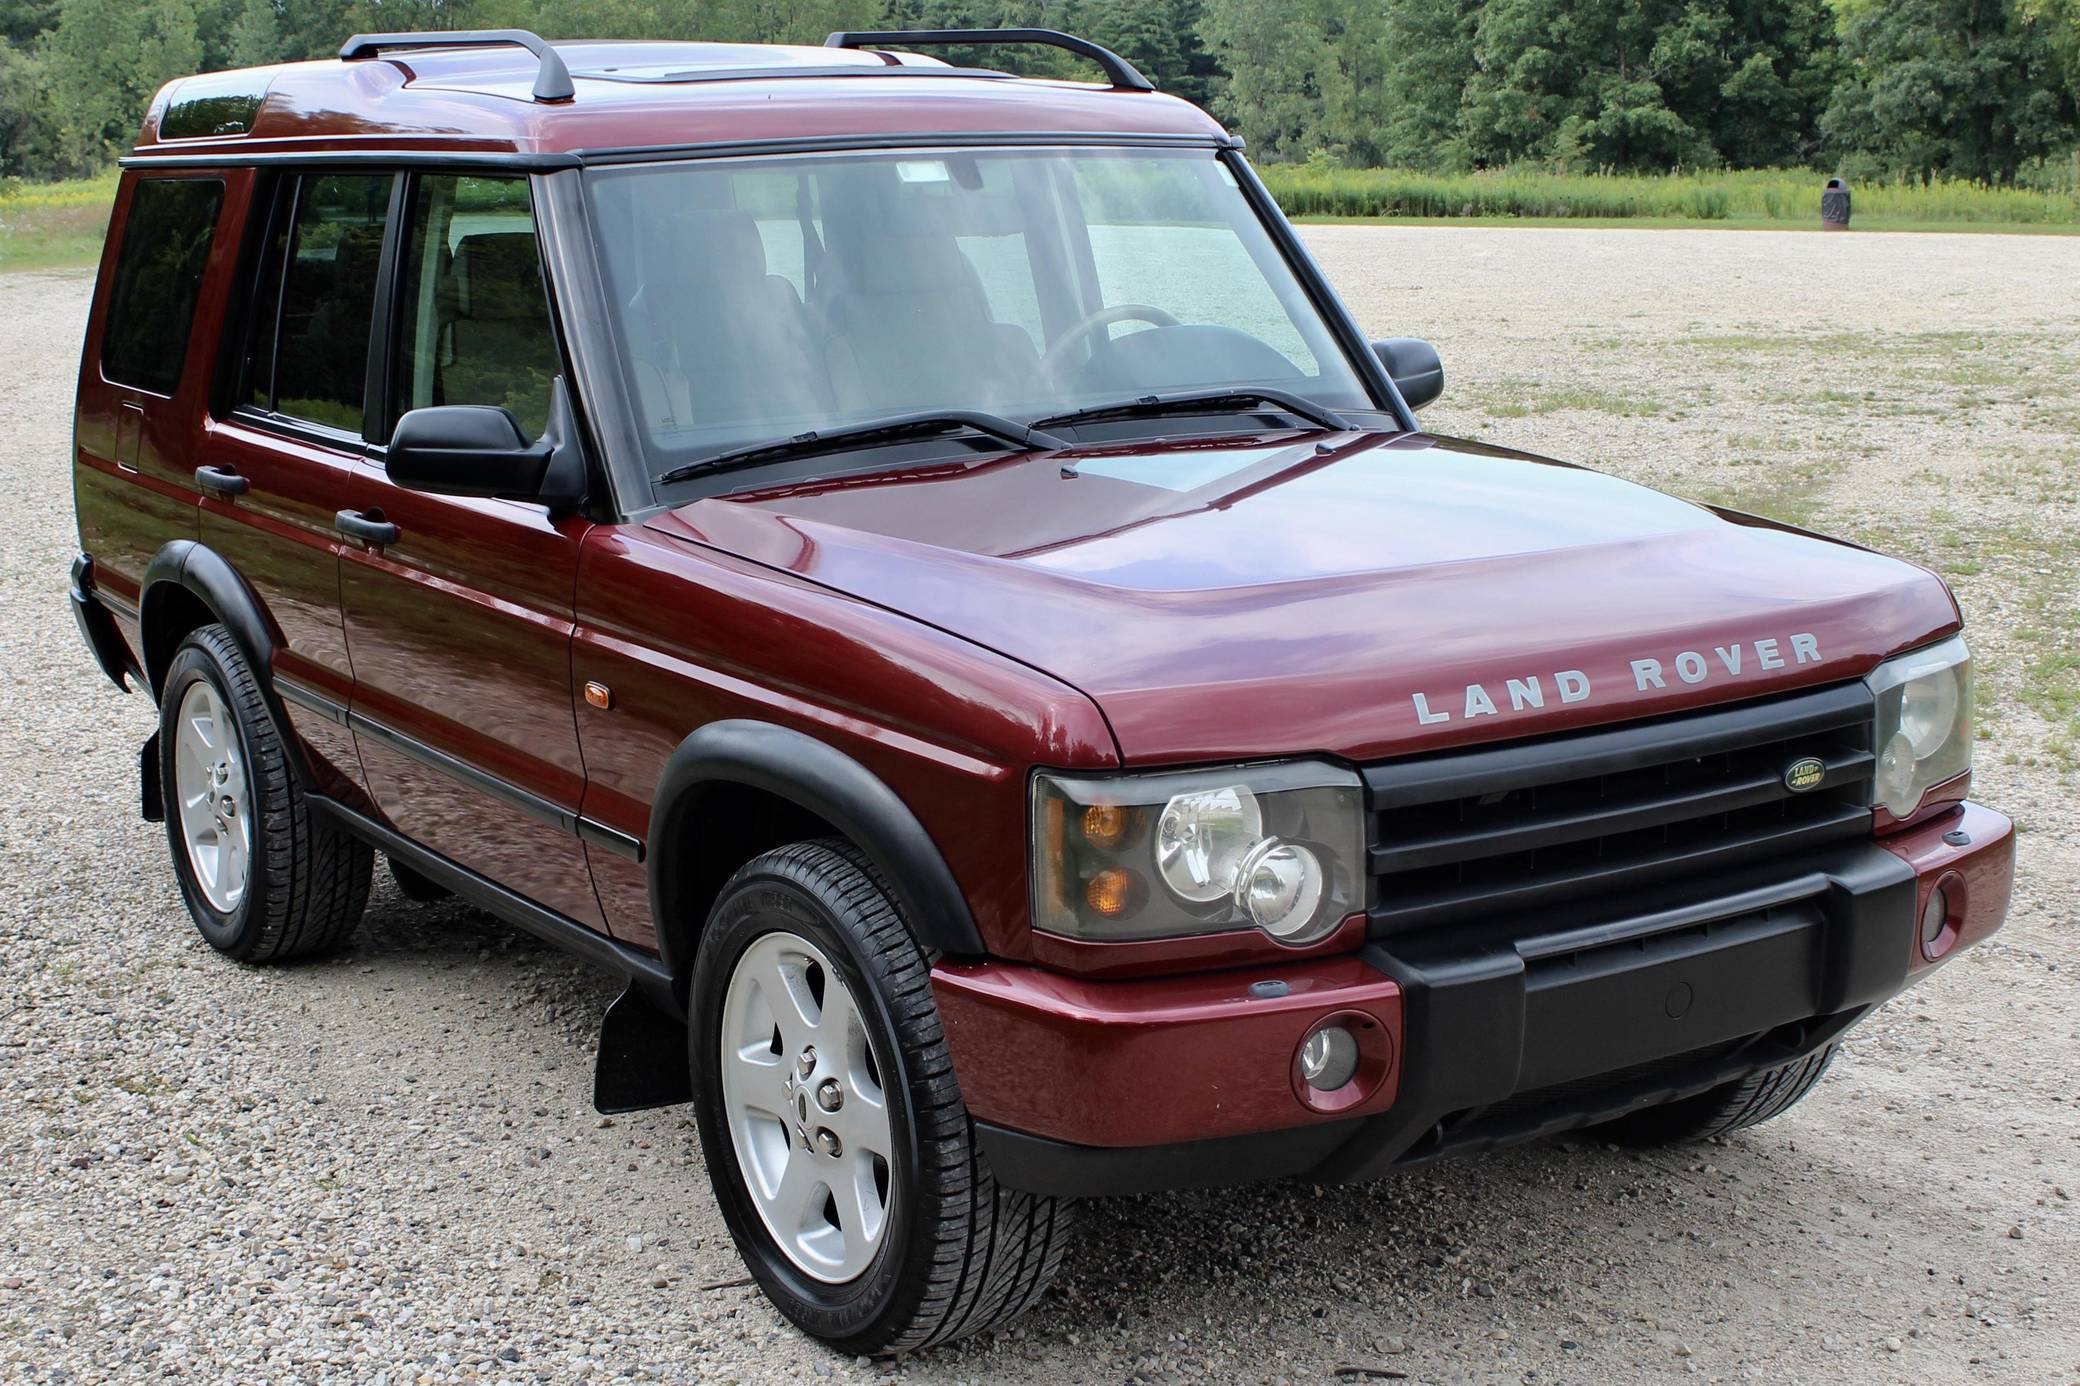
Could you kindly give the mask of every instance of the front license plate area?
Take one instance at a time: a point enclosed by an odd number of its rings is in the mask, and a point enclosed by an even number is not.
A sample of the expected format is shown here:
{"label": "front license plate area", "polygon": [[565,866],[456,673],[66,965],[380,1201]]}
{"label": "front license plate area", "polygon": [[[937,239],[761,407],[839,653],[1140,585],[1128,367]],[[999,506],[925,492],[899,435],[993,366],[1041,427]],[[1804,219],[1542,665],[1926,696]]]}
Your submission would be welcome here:
{"label": "front license plate area", "polygon": [[1531,962],[1526,970],[1524,1054],[1517,1087],[1521,1091],[1599,1074],[1749,1036],[1818,1012],[1824,920],[1817,906],[1809,903]]}

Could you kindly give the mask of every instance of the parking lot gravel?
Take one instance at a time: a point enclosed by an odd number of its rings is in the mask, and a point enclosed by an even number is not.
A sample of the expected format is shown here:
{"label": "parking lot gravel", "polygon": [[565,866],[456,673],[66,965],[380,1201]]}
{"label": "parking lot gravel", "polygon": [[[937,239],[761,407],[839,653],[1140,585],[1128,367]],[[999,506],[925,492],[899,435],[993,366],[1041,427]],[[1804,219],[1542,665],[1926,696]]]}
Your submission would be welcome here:
{"label": "parking lot gravel", "polygon": [[1982,668],[1979,794],[2021,821],[2019,890],[2007,929],[1862,1026],[1815,1097],[1779,1122],[1687,1152],[1626,1153],[1587,1137],[1411,1170],[1358,1188],[1284,1186],[1106,1202],[1040,1309],[997,1336],[891,1362],[838,1357],[794,1333],[741,1278],[683,1109],[603,1120],[589,1106],[593,1036],[609,983],[484,915],[408,902],[381,876],[365,925],[337,958],[255,970],[213,956],[183,916],[158,828],[137,817],[135,759],[153,711],[102,682],[77,638],[62,593],[75,541],[66,466],[71,389],[91,278],[82,272],[0,275],[0,483],[8,508],[0,561],[0,1378],[31,1382],[865,1381],[2080,1381],[2080,841],[2072,811],[2080,752],[2080,238],[1321,226],[1306,237],[1370,331],[1438,340],[1451,380],[1429,426],[1574,459],[1688,494],[1765,510],[1921,558],[1956,582]]}

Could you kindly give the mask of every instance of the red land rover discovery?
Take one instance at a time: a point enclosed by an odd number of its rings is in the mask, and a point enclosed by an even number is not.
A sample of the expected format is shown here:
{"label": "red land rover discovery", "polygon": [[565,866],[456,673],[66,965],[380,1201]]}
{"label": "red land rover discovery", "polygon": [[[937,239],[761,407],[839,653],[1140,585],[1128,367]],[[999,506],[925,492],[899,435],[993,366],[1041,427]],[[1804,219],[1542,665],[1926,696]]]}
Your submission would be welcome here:
{"label": "red land rover discovery", "polygon": [[[853,1351],[926,1345],[997,1324],[1035,1301],[1060,1260],[1077,1196],[1294,1175],[1330,1182],[1581,1126],[1648,1143],[1720,1134],[1779,1114],[1815,1085],[1844,1031],[2003,920],[2013,869],[2008,820],[1969,801],[1972,675],[1951,593],[1922,568],[1548,460],[1422,434],[1412,413],[1443,388],[1436,353],[1413,340],[1367,343],[1224,129],[1101,48],[1043,31],[835,35],[825,49],[544,41],[500,32],[356,36],[333,61],[185,78],[160,93],[122,177],[78,382],[74,611],[104,672],[149,689],[162,721],[140,757],[143,815],[164,821],[184,899],[211,946],[252,963],[325,950],[354,928],[380,851],[409,895],[454,893],[627,977],[601,1033],[595,1098],[603,1111],[693,1101],[718,1203],[760,1285],[803,1329]],[[947,42],[1053,42],[1097,61],[1104,85],[1028,81],[897,51]]]}

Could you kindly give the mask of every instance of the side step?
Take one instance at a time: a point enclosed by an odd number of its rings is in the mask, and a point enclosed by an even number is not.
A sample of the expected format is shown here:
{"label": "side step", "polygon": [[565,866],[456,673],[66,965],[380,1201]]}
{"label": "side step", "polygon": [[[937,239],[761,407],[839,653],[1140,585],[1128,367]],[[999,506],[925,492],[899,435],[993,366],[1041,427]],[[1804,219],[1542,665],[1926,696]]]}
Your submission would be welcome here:
{"label": "side step", "polygon": [[595,1107],[609,1114],[680,1104],[692,1098],[685,1021],[678,1015],[672,979],[657,956],[631,948],[537,903],[405,837],[372,818],[337,801],[313,793],[306,801],[340,828],[356,836],[432,884],[625,980],[625,992],[610,1006],[602,1022],[595,1073]]}

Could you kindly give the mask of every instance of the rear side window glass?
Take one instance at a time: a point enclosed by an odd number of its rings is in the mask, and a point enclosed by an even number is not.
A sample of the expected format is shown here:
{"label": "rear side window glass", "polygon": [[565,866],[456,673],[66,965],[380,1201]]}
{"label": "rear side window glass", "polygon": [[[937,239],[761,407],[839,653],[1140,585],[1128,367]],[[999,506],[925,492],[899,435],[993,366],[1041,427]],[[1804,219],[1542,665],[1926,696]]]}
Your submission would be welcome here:
{"label": "rear side window glass", "polygon": [[224,194],[224,183],[214,179],[161,179],[140,180],[133,192],[114,278],[103,341],[102,372],[108,380],[163,394],[172,394],[181,376],[201,282]]}
{"label": "rear side window glass", "polygon": [[301,180],[261,278],[246,401],[285,415],[359,435],[362,425],[368,351],[378,275],[393,178],[387,175],[318,175]]}
{"label": "rear side window glass", "polygon": [[528,186],[525,179],[427,174],[415,180],[409,236],[402,269],[395,412],[437,405],[487,405],[509,409],[528,437],[538,437],[546,428],[553,381],[561,371],[538,254]]}

